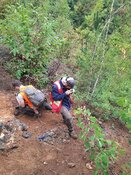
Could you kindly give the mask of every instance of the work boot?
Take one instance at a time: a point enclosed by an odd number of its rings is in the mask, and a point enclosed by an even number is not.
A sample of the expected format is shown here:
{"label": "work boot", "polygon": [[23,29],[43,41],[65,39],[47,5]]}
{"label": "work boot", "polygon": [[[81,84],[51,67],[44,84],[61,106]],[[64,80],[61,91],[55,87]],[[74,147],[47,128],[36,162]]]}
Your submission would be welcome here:
{"label": "work boot", "polygon": [[26,107],[22,107],[18,106],[15,108],[14,115],[17,116],[21,114],[25,114],[27,112]]}
{"label": "work boot", "polygon": [[69,132],[70,137],[74,138],[72,139],[77,139],[77,133],[76,135],[75,131],[71,131],[73,132]]}
{"label": "work boot", "polygon": [[44,103],[44,106],[46,110],[52,110],[52,108],[48,103]]}
{"label": "work boot", "polygon": [[18,116],[20,114],[20,110],[19,107],[16,107],[14,113],[15,116]]}

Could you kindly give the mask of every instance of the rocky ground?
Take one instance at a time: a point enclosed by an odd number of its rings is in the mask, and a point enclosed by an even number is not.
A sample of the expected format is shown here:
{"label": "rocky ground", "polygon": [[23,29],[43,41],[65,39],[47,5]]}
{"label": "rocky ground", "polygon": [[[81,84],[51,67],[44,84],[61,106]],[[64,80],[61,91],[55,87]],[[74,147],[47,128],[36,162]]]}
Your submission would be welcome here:
{"label": "rocky ground", "polygon": [[[4,107],[5,103],[2,104],[5,110],[5,115],[2,110],[0,114],[1,123],[4,123],[4,127],[2,132],[4,136],[2,143],[2,133],[1,135],[0,160],[1,158],[0,165],[0,174],[3,175],[48,175],[59,174],[72,175],[77,173],[80,174],[89,174],[91,173],[86,167],[87,160],[82,143],[78,139],[77,141],[69,138],[66,128],[62,122],[60,116],[47,111],[44,111],[41,118],[35,119],[30,116],[20,116],[16,119],[10,112],[11,106],[11,102],[6,99],[2,102],[7,102],[7,107]],[[11,94],[9,94],[3,94],[7,96]],[[38,136],[45,136],[41,138]]]}

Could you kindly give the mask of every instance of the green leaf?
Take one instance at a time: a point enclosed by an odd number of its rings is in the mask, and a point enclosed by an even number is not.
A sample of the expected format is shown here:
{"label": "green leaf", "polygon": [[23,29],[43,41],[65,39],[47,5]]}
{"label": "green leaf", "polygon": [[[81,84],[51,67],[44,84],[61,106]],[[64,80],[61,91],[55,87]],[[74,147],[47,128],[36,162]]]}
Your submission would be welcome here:
{"label": "green leaf", "polygon": [[78,121],[77,125],[81,128],[83,129],[84,127],[84,125],[81,119],[79,118],[78,117]]}
{"label": "green leaf", "polygon": [[86,151],[88,151],[90,148],[90,143],[89,142],[85,142],[84,145],[86,147]]}
{"label": "green leaf", "polygon": [[101,149],[103,145],[101,141],[98,141],[98,145]]}
{"label": "green leaf", "polygon": [[110,145],[112,144],[112,141],[108,140],[106,140],[107,144]]}
{"label": "green leaf", "polygon": [[92,141],[95,140],[95,136],[90,136],[89,139],[90,140]]}
{"label": "green leaf", "polygon": [[102,163],[103,167],[107,168],[109,165],[109,160],[107,155],[106,154],[102,154],[101,159],[102,159]]}
{"label": "green leaf", "polygon": [[98,120],[94,117],[90,117],[90,121],[95,122]]}
{"label": "green leaf", "polygon": [[85,128],[85,132],[87,135],[90,129],[89,128]]}

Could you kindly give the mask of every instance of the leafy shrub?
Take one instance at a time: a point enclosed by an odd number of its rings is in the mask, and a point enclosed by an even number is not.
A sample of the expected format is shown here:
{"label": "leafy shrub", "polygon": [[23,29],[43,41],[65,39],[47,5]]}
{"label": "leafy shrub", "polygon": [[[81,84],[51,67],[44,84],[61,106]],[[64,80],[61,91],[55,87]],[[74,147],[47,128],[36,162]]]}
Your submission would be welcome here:
{"label": "leafy shrub", "polygon": [[[122,98],[126,100],[129,107],[131,99],[130,90],[131,85],[130,81],[131,77],[130,69],[131,65],[130,58],[130,51],[129,47],[130,43],[129,22],[130,24],[129,15],[129,8],[128,1],[125,1],[124,7],[120,1],[117,2],[108,0],[110,1],[97,1],[92,9],[90,13],[85,16],[85,20],[86,26],[78,29],[78,31],[82,39],[82,45],[81,52],[78,56],[78,63],[79,71],[77,72],[78,80],[78,89],[81,95],[87,102],[92,104],[96,107],[101,108],[109,113],[113,116],[117,117],[120,116],[119,110],[120,111],[124,110],[122,106],[116,103]],[[98,14],[95,13],[97,8]],[[113,6],[110,5],[114,2]],[[97,22],[97,25],[93,24]]]}
{"label": "leafy shrub", "polygon": [[65,33],[70,31],[71,27],[69,20],[64,18],[60,20],[60,18],[54,19],[52,10],[48,1],[38,1],[36,4],[33,0],[32,3],[28,3],[25,1],[24,3],[20,3],[13,5],[8,6],[7,12],[5,15],[5,19],[1,20],[1,24],[0,28],[2,32],[2,43],[8,45],[10,49],[14,56],[14,57],[7,65],[8,69],[18,78],[20,79],[25,76],[26,78],[29,77],[33,79],[36,82],[40,80],[44,77],[47,81],[46,73],[47,67],[48,62],[58,56],[58,52],[62,49],[68,40],[68,38],[65,38],[64,35]]}
{"label": "leafy shrub", "polygon": [[81,118],[78,119],[78,125],[81,129],[80,136],[80,138],[84,143],[86,151],[89,151],[90,153],[90,158],[95,164],[95,170],[94,174],[97,175],[106,175],[110,174],[108,172],[109,165],[115,161],[116,159],[117,158],[119,145],[115,142],[110,140],[105,139],[105,135],[102,129],[97,122],[97,119],[94,117],[90,116],[91,112],[85,109],[78,108],[76,111],[76,114],[81,114],[85,117]]}
{"label": "leafy shrub", "polygon": [[6,10],[6,6],[10,4],[16,3],[17,0],[1,0],[0,3],[0,18],[4,18]]}
{"label": "leafy shrub", "polygon": [[127,100],[126,98],[122,98],[118,100],[117,103],[119,105],[123,108],[119,110],[120,119],[123,121],[131,133],[131,105]]}

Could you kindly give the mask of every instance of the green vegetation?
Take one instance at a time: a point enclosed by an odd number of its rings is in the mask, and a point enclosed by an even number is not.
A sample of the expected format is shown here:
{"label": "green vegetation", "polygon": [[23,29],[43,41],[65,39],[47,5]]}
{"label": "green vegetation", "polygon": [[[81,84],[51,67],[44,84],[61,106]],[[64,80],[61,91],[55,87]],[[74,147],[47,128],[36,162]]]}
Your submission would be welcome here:
{"label": "green vegetation", "polygon": [[[1,12],[0,17],[0,43],[8,46],[14,57],[5,63],[6,68],[17,78],[22,80],[24,78],[36,84],[41,87],[45,86],[49,80],[48,73],[48,67],[51,61],[58,59],[58,61],[73,67],[73,72],[77,80],[77,89],[76,97],[80,100],[88,103],[98,108],[103,110],[106,119],[112,116],[120,119],[131,132],[131,90],[131,63],[130,59],[131,55],[130,43],[131,43],[130,27],[131,21],[130,4],[129,0],[37,0],[39,1],[32,0],[28,1],[24,0],[2,0],[0,8]],[[105,140],[105,138],[94,117],[90,117],[91,123],[90,128],[88,128],[84,125],[83,121],[79,121],[78,125],[83,129],[81,135],[87,150],[87,148],[96,153],[95,157],[92,158],[96,164],[96,173],[104,171],[106,175],[110,161],[115,155],[115,150],[117,146],[114,142]],[[94,130],[95,135],[90,137],[88,143],[86,140],[85,134],[87,134],[91,128]],[[97,144],[93,146],[93,148],[91,144]]]}
{"label": "green vegetation", "polygon": [[[35,82],[42,86],[48,81],[47,73],[47,64],[51,60],[61,56],[62,53],[62,56],[69,46],[70,36],[68,33],[73,33],[71,25],[68,19],[68,14],[69,8],[65,1],[56,1],[59,2],[59,8],[57,4],[54,5],[58,7],[53,10],[54,4],[53,6],[54,0],[50,5],[50,2],[46,0],[47,1],[37,1],[37,4],[33,1],[29,3],[20,3],[13,5],[8,6],[7,11],[5,15],[5,19],[1,21],[2,40],[1,42],[9,46],[10,49],[13,54],[14,58],[9,62],[7,64],[8,69],[19,79],[23,77],[29,78]],[[60,9],[63,8],[64,3],[64,10]]]}
{"label": "green vegetation", "polygon": [[[122,120],[127,124],[129,129],[131,128],[131,120],[130,107],[131,95],[130,91],[131,85],[131,69],[130,71],[131,63],[130,58],[131,54],[130,49],[130,34],[129,29],[130,19],[130,8],[129,1],[110,0],[106,1],[99,0],[90,5],[92,7],[85,10],[89,12],[85,17],[83,22],[77,30],[80,34],[82,43],[81,52],[77,60],[80,70],[77,75],[79,78],[78,88],[80,91],[80,96],[88,102],[90,102],[93,106],[101,108],[110,116],[111,115],[116,117],[121,116],[126,116],[126,120],[121,117]],[[75,5],[75,9],[79,9],[82,5],[82,0]],[[126,102],[126,110],[123,104],[119,105],[119,101]],[[123,110],[124,114],[121,114]],[[73,12],[76,13],[76,11]]]}
{"label": "green vegetation", "polygon": [[90,159],[94,162],[96,171],[95,169],[94,175],[108,175],[108,169],[111,163],[112,164],[114,162],[117,157],[118,153],[119,146],[116,142],[109,140],[106,139],[103,131],[97,122],[97,119],[94,117],[90,116],[90,112],[88,110],[79,108],[76,112],[76,114],[84,114],[84,118],[79,118],[78,122],[78,126],[81,128],[80,137],[80,138],[84,143],[86,150],[90,152]]}
{"label": "green vegetation", "polygon": [[1,0],[0,3],[0,18],[2,18],[2,20],[5,16],[6,10],[6,6],[9,5],[10,5],[17,2],[17,0]]}

